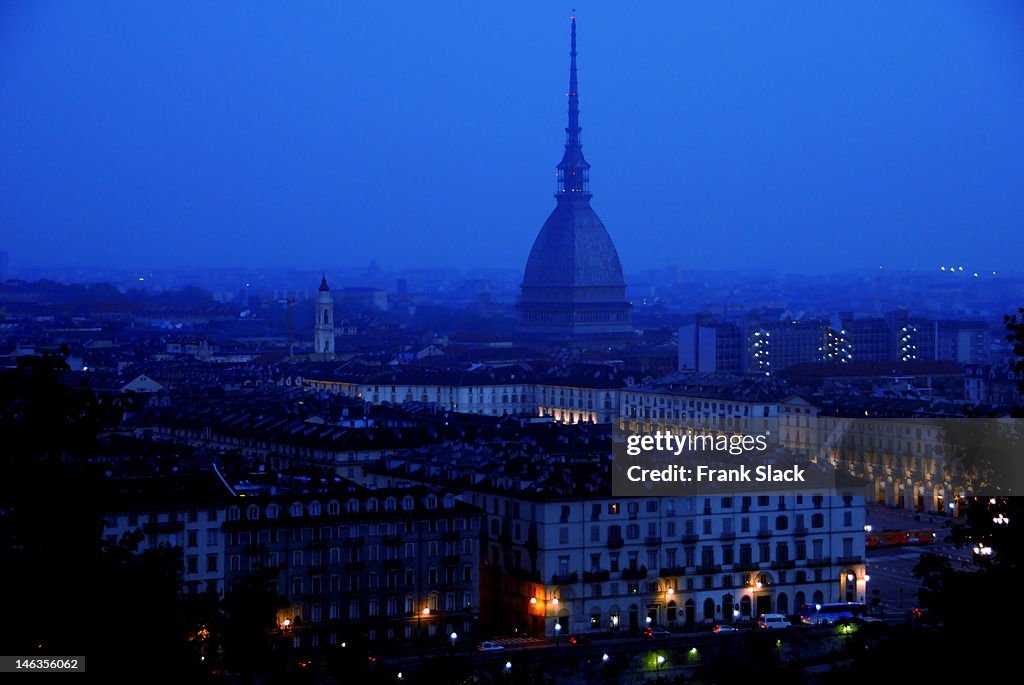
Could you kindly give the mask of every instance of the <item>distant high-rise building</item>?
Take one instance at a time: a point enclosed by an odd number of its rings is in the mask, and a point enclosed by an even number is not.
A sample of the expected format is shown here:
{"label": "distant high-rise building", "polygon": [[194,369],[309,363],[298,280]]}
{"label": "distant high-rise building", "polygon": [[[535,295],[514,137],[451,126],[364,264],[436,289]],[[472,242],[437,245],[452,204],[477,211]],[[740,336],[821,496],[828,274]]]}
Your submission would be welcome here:
{"label": "distant high-rise building", "polygon": [[570,73],[568,97],[568,122],[564,154],[557,168],[558,187],[556,195],[557,204],[535,240],[524,273],[521,302],[517,305],[520,315],[518,331],[524,337],[544,340],[578,342],[617,341],[626,339],[632,333],[631,306],[625,299],[625,283],[619,258],[614,243],[590,204],[589,163],[584,159],[580,135],[576,56],[576,25],[573,17],[571,29]]}
{"label": "distant high-rise building", "polygon": [[315,354],[325,359],[333,358],[335,351],[334,308],[333,298],[324,274],[318,290],[318,295],[315,307],[316,318],[314,332],[314,338]]}

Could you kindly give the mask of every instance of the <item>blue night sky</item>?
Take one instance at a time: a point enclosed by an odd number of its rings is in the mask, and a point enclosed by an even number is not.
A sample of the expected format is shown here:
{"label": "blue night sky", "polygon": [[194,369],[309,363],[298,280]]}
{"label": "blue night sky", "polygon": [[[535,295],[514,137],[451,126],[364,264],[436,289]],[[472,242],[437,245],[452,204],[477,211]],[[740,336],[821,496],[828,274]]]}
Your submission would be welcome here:
{"label": "blue night sky", "polygon": [[[538,229],[553,206],[554,174],[564,137],[570,3],[446,2],[8,2],[0,5],[0,250],[9,251],[12,266],[101,265],[130,267],[363,265],[375,257],[385,269],[416,266],[522,267]],[[881,2],[701,2],[577,3],[583,143],[592,171],[593,204],[616,242],[627,272],[671,262],[693,268],[775,267],[796,272],[886,266],[924,268],[956,263],[975,270],[1020,268],[1024,238],[1024,6],[1008,1]]]}

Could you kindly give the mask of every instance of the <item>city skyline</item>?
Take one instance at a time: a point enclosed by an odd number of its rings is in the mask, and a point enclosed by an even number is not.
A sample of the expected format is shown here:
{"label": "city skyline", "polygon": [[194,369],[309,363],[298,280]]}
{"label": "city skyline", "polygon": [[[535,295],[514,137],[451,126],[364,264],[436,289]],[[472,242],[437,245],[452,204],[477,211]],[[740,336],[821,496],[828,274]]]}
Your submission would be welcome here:
{"label": "city skyline", "polygon": [[[475,9],[402,5],[385,14],[323,5],[288,14],[265,5],[168,11],[149,8],[77,7],[7,4],[0,142],[15,160],[0,175],[10,268],[82,266],[251,266],[321,268],[325,250],[357,265],[378,258],[390,268],[437,267],[519,268],[549,205],[564,105],[566,8]],[[1015,225],[1024,201],[1019,190],[1024,93],[1019,86],[1019,48],[1010,39],[1022,16],[1011,4],[901,11],[879,5],[824,9],[805,6],[762,16],[755,9],[652,5],[639,14],[590,3],[577,7],[588,45],[581,61],[583,124],[597,204],[629,274],[670,263],[693,269],[774,268],[782,272],[829,272],[880,267],[928,270],[947,264],[981,272],[1011,268],[1022,239]]]}

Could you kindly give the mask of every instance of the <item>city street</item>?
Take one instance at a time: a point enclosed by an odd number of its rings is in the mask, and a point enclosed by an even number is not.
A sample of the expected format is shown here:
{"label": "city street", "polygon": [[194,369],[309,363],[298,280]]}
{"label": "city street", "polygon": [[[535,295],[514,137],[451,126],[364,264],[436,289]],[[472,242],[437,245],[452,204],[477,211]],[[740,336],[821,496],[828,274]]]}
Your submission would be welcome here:
{"label": "city street", "polygon": [[866,519],[873,532],[904,530],[934,529],[937,534],[935,543],[923,545],[908,545],[866,550],[867,572],[871,579],[868,585],[868,604],[877,590],[884,616],[891,619],[905,618],[908,611],[918,605],[918,590],[921,582],[912,575],[914,568],[923,554],[932,553],[948,558],[955,570],[971,565],[972,553],[966,548],[958,549],[946,540],[949,535],[950,517],[898,511],[876,505],[868,505]]}

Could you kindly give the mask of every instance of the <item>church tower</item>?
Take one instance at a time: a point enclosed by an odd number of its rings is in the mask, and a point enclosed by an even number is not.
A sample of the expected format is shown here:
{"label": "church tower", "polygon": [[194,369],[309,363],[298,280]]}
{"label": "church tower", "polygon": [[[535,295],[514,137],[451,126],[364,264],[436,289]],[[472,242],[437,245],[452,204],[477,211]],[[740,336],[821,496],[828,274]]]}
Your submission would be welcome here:
{"label": "church tower", "polygon": [[540,341],[577,343],[610,343],[627,341],[632,333],[631,306],[625,299],[625,282],[616,248],[603,224],[590,205],[589,166],[582,151],[577,72],[576,24],[574,16],[571,22],[571,39],[568,102],[568,123],[563,156],[557,168],[556,206],[538,234],[527,262],[521,287],[522,296],[517,308],[520,314],[517,330],[522,337]]}
{"label": "church tower", "polygon": [[318,294],[315,307],[316,319],[314,330],[314,350],[315,358],[327,360],[333,359],[335,351],[334,302],[324,274],[318,290]]}

